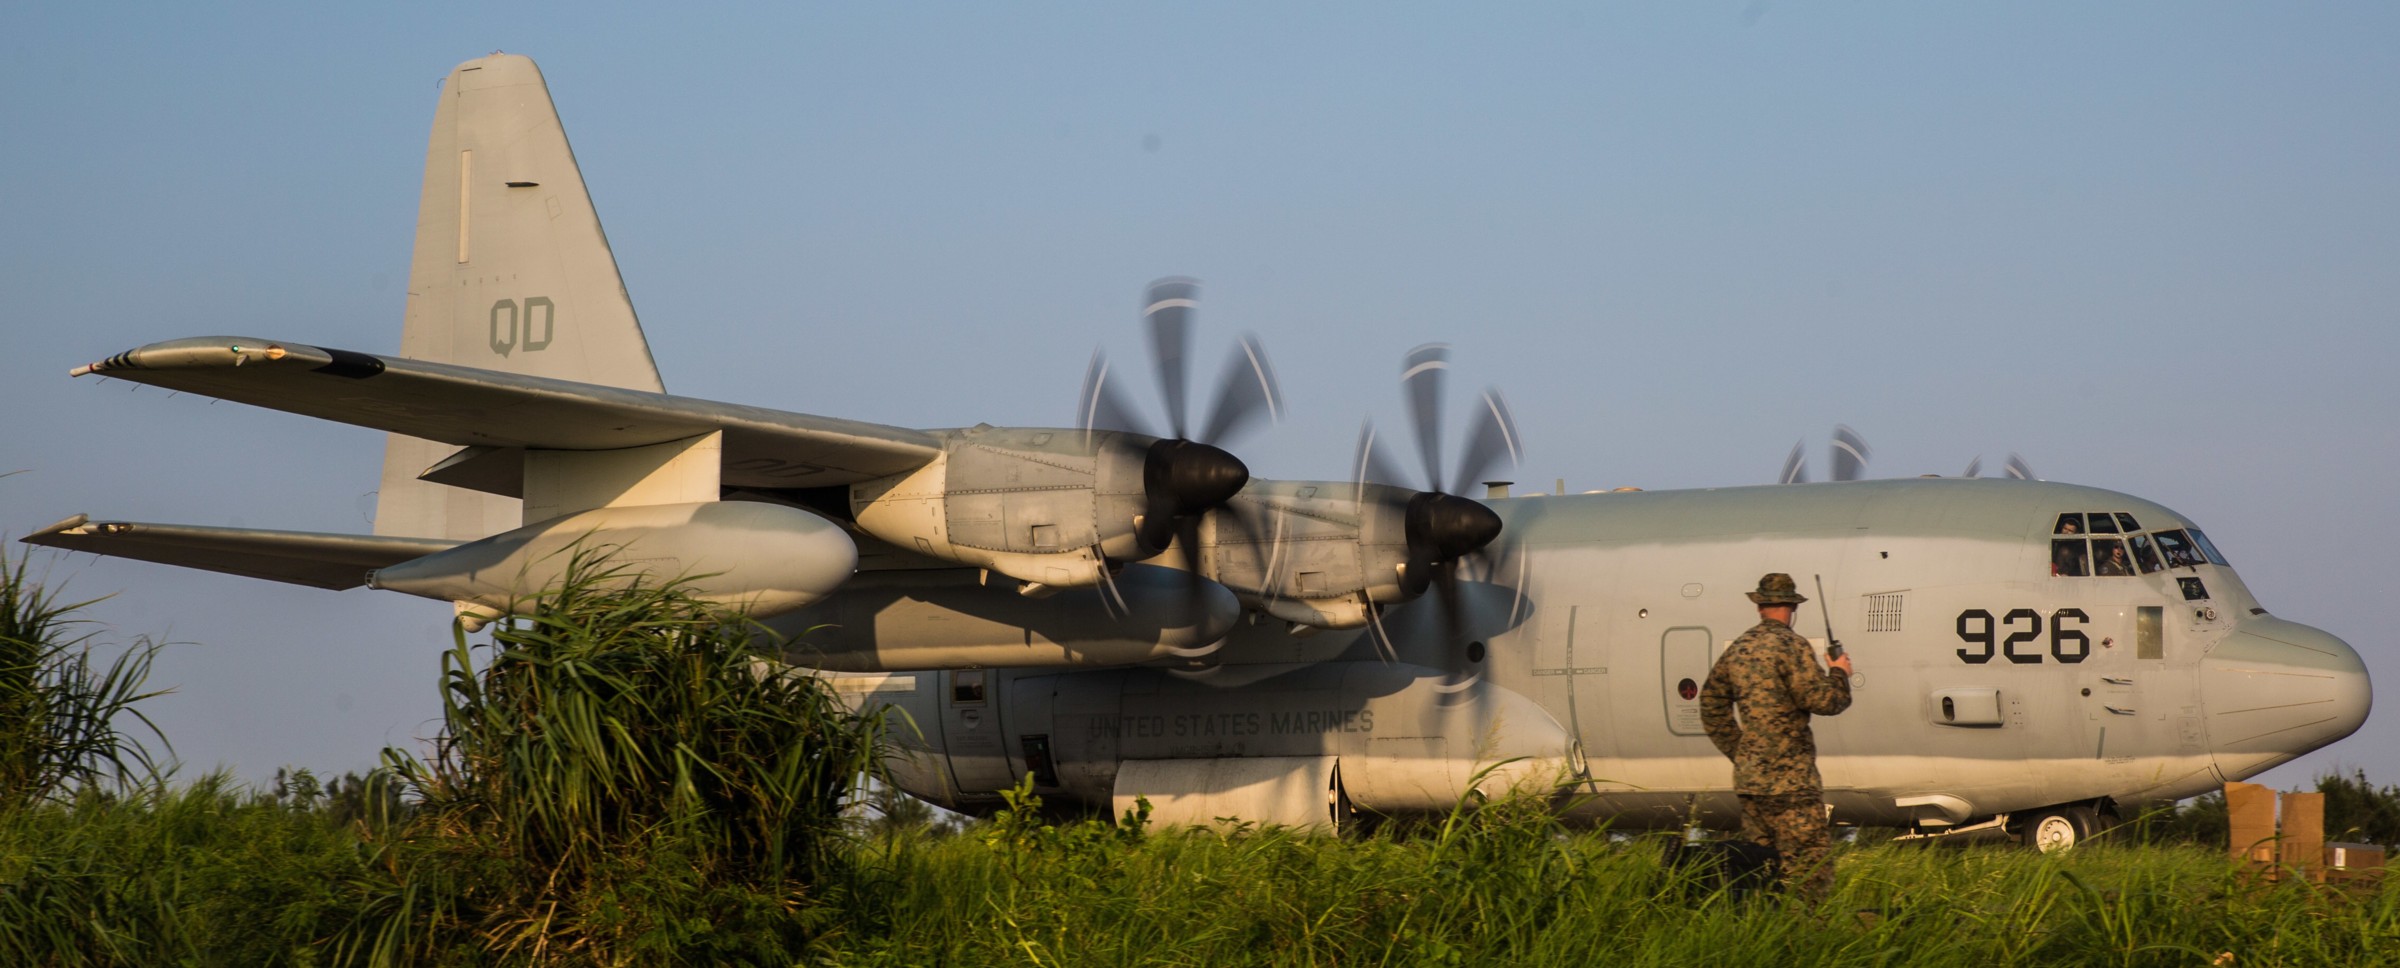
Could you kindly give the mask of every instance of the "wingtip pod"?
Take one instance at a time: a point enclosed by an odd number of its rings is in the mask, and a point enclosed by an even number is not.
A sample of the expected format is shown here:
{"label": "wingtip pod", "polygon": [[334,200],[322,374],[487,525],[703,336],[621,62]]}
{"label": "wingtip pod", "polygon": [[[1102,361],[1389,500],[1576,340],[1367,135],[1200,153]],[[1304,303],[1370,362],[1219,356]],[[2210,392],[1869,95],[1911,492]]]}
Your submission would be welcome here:
{"label": "wingtip pod", "polygon": [[23,537],[19,540],[24,543],[41,544],[40,539],[59,534],[75,532],[88,524],[90,520],[87,514],[78,513]]}
{"label": "wingtip pod", "polygon": [[120,374],[131,370],[185,370],[236,367],[259,363],[278,363],[287,361],[320,367],[351,357],[373,359],[362,354],[240,336],[206,336],[163,341],[140,346],[70,370],[71,376]]}

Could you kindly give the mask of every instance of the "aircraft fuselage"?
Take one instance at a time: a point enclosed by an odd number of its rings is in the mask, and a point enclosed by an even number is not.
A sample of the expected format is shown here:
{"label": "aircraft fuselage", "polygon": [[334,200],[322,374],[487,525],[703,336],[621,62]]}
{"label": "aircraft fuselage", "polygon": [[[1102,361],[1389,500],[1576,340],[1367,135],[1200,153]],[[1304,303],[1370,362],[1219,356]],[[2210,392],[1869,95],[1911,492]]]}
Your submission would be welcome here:
{"label": "aircraft fuselage", "polygon": [[[1326,776],[1332,807],[1403,813],[1447,809],[1486,766],[1510,780],[1565,777],[1575,815],[1637,827],[1733,822],[1732,771],[1701,730],[1696,692],[1717,652],[1758,619],[1744,595],[1765,571],[1792,572],[1812,598],[1820,576],[1834,629],[1858,662],[1851,710],[1815,721],[1828,800],[1841,822],[1951,825],[2057,803],[2181,799],[2348,736],[2364,720],[2372,694],[2357,653],[2328,633],[2270,616],[2184,518],[2150,501],[2094,488],[2020,481],[1920,480],[1513,498],[1490,502],[1506,521],[1502,552],[1468,570],[1455,623],[1443,620],[1431,596],[1387,612],[1388,657],[1361,631],[1294,636],[1279,622],[1244,623],[1217,651],[1130,667],[1064,671],[987,668],[834,676],[849,695],[907,710],[898,779],[909,792],[964,810],[984,808],[1029,771],[1042,794],[1106,810],[1129,795],[1127,774],[1206,803],[1211,789],[1297,786],[1299,797],[1215,797],[1219,806],[1283,801],[1314,810],[1313,777]],[[1808,603],[1794,626],[1823,646],[1820,604]],[[2139,537],[2146,563],[2127,552],[2122,574],[2103,563]],[[2077,515],[2075,533],[2059,533],[2061,514]]]}

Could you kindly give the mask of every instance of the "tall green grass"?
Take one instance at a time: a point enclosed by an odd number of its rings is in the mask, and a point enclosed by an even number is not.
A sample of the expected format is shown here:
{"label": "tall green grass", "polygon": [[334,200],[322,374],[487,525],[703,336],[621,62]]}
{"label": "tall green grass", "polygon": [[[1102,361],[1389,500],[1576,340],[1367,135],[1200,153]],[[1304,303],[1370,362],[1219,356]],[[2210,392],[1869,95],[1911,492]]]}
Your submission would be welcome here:
{"label": "tall green grass", "polygon": [[325,801],[281,799],[245,790],[224,774],[212,774],[175,788],[156,782],[117,793],[87,790],[71,799],[15,812],[0,821],[0,964],[15,966],[132,965],[318,965],[325,943],[352,921],[361,906],[358,885],[373,878],[357,831],[335,820]]}
{"label": "tall green grass", "polygon": [[120,721],[129,717],[164,742],[155,727],[137,707],[139,703],[160,693],[144,689],[158,646],[143,640],[103,661],[95,655],[94,636],[74,614],[92,602],[69,602],[28,576],[26,559],[12,560],[0,546],[0,811],[71,795],[80,787],[104,780],[122,781],[144,777],[155,771],[149,751]]}
{"label": "tall green grass", "polygon": [[1941,849],[1896,845],[1846,849],[1838,856],[1836,895],[1811,909],[1775,897],[1738,901],[1663,867],[1655,840],[1562,830],[1536,816],[1479,818],[1444,836],[1379,834],[1350,841],[1273,831],[1160,833],[1134,838],[1097,828],[1020,841],[971,836],[901,843],[863,866],[851,923],[812,948],[814,963],[830,965],[1005,964],[1082,965],[2205,965],[2231,952],[2239,965],[2400,965],[2400,893],[2387,886],[2356,894],[2299,883],[2265,884],[2213,851],[2195,848],[2093,848],[2044,857],[2008,847]]}
{"label": "tall green grass", "polygon": [[[2202,965],[2233,952],[2235,965],[2400,965],[2400,898],[2390,886],[2356,894],[2299,883],[2260,884],[2212,850],[2102,847],[2046,858],[2007,848],[1931,849],[1892,845],[1841,851],[1834,900],[1815,909],[1710,894],[1661,866],[1655,843],[1514,820],[1465,824],[1448,837],[1383,833],[1351,841],[1255,829],[1228,836],[1087,823],[1053,826],[980,824],[962,836],[851,841],[845,866],[820,883],[815,905],[763,916],[689,870],[653,870],[618,881],[629,921],[691,920],[645,944],[508,949],[456,930],[400,959],[428,964],[1213,965]],[[238,791],[218,777],[184,787],[47,805],[0,828],[0,964],[347,964],[372,962],[374,951],[344,943],[400,886],[380,838],[335,822],[327,799],[301,804]],[[670,854],[653,851],[626,857],[627,867],[665,865]]]}
{"label": "tall green grass", "polygon": [[874,762],[879,726],[852,717],[815,678],[780,673],[768,661],[772,645],[756,625],[694,596],[681,584],[648,582],[594,554],[578,554],[562,586],[545,594],[525,617],[494,625],[488,646],[472,646],[462,629],[443,664],[444,727],[430,760],[388,750],[385,777],[401,786],[416,808],[405,821],[364,823],[371,864],[387,876],[368,891],[360,921],[335,942],[338,953],[382,965],[474,961],[485,955],[523,964],[780,963],[812,934],[823,912],[816,885],[844,861],[842,810]]}

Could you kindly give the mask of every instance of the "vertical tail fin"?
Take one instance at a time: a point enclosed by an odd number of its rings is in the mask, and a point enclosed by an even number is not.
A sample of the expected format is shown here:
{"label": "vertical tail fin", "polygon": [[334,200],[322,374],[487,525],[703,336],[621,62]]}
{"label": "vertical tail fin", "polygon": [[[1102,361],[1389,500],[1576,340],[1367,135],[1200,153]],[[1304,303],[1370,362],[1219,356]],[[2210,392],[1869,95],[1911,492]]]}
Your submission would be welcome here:
{"label": "vertical tail fin", "polygon": [[[406,357],[648,391],[662,391],[662,383],[542,76],[529,57],[498,54],[460,64],[444,83],[430,138],[400,353]],[[417,477],[458,449],[450,445],[395,434],[389,438],[375,522],[377,534],[472,539],[516,527],[521,519],[518,499],[429,483]]]}

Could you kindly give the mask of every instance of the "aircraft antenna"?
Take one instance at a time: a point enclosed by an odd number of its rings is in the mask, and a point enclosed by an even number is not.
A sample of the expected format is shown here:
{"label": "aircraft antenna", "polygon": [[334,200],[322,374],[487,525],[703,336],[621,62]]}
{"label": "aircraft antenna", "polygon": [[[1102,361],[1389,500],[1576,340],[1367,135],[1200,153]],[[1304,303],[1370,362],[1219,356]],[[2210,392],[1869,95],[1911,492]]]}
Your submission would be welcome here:
{"label": "aircraft antenna", "polygon": [[1818,599],[1827,634],[1828,645],[1826,654],[1829,661],[1841,658],[1845,651],[1835,635],[1830,623],[1830,613],[1820,575],[1812,575],[1819,593]]}

